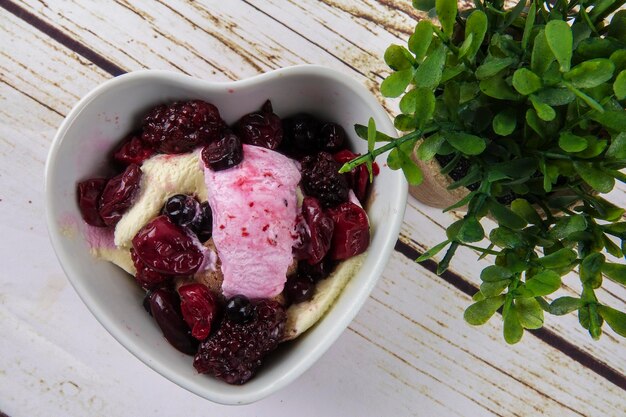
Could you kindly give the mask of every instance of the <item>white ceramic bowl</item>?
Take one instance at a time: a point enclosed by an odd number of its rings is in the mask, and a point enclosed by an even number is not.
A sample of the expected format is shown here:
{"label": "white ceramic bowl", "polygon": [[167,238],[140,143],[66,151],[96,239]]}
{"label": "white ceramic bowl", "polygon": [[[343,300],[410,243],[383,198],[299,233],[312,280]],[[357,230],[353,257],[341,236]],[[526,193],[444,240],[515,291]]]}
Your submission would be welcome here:
{"label": "white ceramic bowl", "polygon": [[323,354],[353,319],[371,291],[384,268],[396,241],[406,205],[407,185],[401,172],[382,167],[380,175],[376,179],[367,209],[372,227],[372,239],[367,258],[327,314],[309,331],[294,341],[282,346],[251,381],[242,386],[232,386],[195,371],[191,357],[181,354],[168,344],[159,329],[142,307],[143,293],[123,271],[112,264],[94,259],[84,238],[75,192],[77,182],[107,171],[106,157],[126,133],[137,127],[141,116],[154,105],[178,99],[199,98],[214,103],[227,123],[232,123],[246,113],[258,110],[266,99],[271,99],[275,112],[282,117],[299,112],[309,112],[341,124],[347,129],[353,147],[359,152],[366,153],[366,143],[354,134],[352,127],[355,123],[367,124],[369,117],[374,117],[378,128],[391,136],[396,133],[386,113],[374,97],[362,85],[345,75],[320,66],[297,66],[277,70],[245,80],[225,83],[213,83],[178,74],[161,71],[139,71],[120,76],[103,83],[80,100],[65,119],[55,137],[47,159],[45,186],[48,227],[52,243],[61,264],[71,283],[88,308],[106,329],[126,348],[144,363],[175,383],[211,401],[226,404],[247,404],[268,396],[297,378]]}

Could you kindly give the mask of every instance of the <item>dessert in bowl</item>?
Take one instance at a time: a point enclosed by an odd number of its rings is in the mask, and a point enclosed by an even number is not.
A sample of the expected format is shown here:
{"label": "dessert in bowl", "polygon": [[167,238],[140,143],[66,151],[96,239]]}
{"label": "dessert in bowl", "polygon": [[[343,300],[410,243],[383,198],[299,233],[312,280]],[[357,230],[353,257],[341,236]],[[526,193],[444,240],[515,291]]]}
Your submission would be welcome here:
{"label": "dessert in bowl", "polygon": [[[124,270],[113,264],[93,256],[94,249],[109,247],[113,252],[119,245],[110,245],[105,234],[99,234],[83,222],[77,199],[77,184],[96,177],[109,177],[113,174],[107,156],[119,148],[121,140],[140,127],[146,114],[156,106],[170,103],[200,100],[216,105],[225,125],[232,126],[243,116],[258,111],[269,98],[275,113],[284,117],[305,113],[344,126],[349,147],[356,153],[365,153],[368,146],[351,131],[351,126],[373,116],[380,129],[393,135],[394,129],[384,110],[362,86],[344,75],[322,67],[301,66],[282,69],[246,80],[229,83],[211,83],[172,73],[159,71],[145,71],[128,74],[109,81],[92,91],[75,106],[57,133],[47,161],[46,180],[47,215],[52,242],[62,266],[76,290],[93,314],[118,341],[142,361],[177,384],[212,401],[228,404],[241,404],[255,401],[274,392],[299,376],[329,347],[356,314],[380,276],[397,238],[406,202],[406,186],[402,174],[382,167],[363,203],[369,222],[370,241],[366,252],[358,255],[358,269],[343,261],[333,272],[344,277],[328,277],[332,302],[324,301],[330,307],[316,313],[305,312],[295,316],[313,317],[307,325],[295,330],[298,337],[279,346],[245,385],[234,386],[198,373],[192,365],[193,359],[173,349],[163,336],[163,332],[142,306],[146,292]],[[132,223],[138,222],[117,218],[117,210],[108,210],[104,220]],[[227,296],[231,297],[242,290],[230,280]],[[130,237],[139,235],[146,224],[135,224]],[[244,143],[244,157],[257,151]],[[124,238],[116,232],[115,243],[119,244]],[[272,288],[266,295],[274,295],[281,291]],[[156,155],[143,164],[168,155]],[[309,301],[306,310],[317,308]],[[162,224],[165,216],[157,216]]]}

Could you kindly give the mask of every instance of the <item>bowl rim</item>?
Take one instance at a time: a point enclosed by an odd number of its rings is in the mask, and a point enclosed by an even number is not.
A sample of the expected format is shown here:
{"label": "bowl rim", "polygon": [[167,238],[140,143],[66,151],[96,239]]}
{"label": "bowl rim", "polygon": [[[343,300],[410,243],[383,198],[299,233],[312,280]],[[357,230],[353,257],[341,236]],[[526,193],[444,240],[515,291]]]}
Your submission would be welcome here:
{"label": "bowl rim", "polygon": [[402,225],[408,193],[408,184],[400,171],[394,172],[398,180],[394,183],[396,189],[390,200],[390,206],[398,210],[397,215],[391,217],[385,225],[381,238],[385,243],[382,251],[375,255],[381,260],[367,273],[376,277],[367,281],[368,285],[361,287],[355,296],[360,301],[353,303],[340,320],[333,321],[329,336],[319,341],[297,365],[269,383],[254,391],[245,389],[246,385],[239,386],[227,392],[217,392],[209,388],[201,389],[187,381],[187,377],[173,372],[145,355],[143,350],[123,331],[122,326],[112,320],[107,312],[82,284],[73,270],[72,261],[62,242],[62,234],[56,226],[59,213],[55,213],[52,187],[59,150],[65,136],[75,120],[91,101],[110,89],[122,84],[140,81],[164,81],[187,87],[197,87],[203,91],[212,88],[244,88],[260,84],[279,76],[321,76],[345,85],[370,107],[377,112],[371,116],[383,121],[377,128],[396,134],[395,129],[383,107],[365,87],[350,76],[324,66],[307,64],[280,68],[240,80],[220,82],[209,81],[167,70],[140,70],[127,73],[108,80],[95,87],[76,103],[64,119],[54,137],[46,159],[44,177],[45,215],[49,238],[63,271],[81,300],[96,319],[116,341],[151,369],[183,388],[213,402],[228,405],[248,404],[264,398],[283,388],[300,376],[322,356],[347,327],[365,303],[387,264]]}

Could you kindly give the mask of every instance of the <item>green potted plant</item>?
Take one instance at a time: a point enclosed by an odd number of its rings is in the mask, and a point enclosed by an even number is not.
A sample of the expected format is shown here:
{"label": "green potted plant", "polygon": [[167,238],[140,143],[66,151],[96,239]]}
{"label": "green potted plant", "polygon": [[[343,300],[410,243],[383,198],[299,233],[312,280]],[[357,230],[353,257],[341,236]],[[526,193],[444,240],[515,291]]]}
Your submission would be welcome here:
{"label": "green potted plant", "polygon": [[[626,286],[626,231],[625,210],[601,197],[612,190],[616,181],[626,182],[626,129],[626,11],[620,10],[626,0],[521,0],[508,10],[502,0],[475,0],[474,7],[458,12],[456,0],[413,0],[413,6],[439,21],[420,20],[405,46],[391,45],[383,56],[392,71],[380,86],[383,96],[401,98],[394,126],[405,135],[395,139],[377,131],[374,122],[355,126],[357,134],[368,142],[369,152],[343,165],[342,173],[364,163],[370,167],[377,156],[386,153],[389,167],[403,170],[415,196],[446,211],[460,209],[465,215],[447,228],[445,240],[419,257],[419,262],[444,252],[437,272],[446,271],[458,246],[468,246],[494,261],[480,273],[481,286],[463,317],[472,325],[484,324],[501,308],[504,339],[509,343],[519,342],[525,329],[541,328],[545,312],[560,316],[577,310],[580,324],[596,339],[600,337],[604,323],[626,338],[626,314],[602,302],[595,293],[606,278]],[[577,269],[583,289],[578,296],[551,297],[561,287],[563,276]],[[486,236],[483,224],[486,217],[495,221],[496,227]]]}

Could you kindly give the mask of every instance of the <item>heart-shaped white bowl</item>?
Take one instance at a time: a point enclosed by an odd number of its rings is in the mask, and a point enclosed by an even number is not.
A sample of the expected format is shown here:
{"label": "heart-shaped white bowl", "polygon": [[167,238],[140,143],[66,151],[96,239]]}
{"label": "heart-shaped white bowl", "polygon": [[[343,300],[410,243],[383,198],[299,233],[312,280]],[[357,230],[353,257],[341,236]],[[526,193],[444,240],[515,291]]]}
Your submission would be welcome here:
{"label": "heart-shaped white bowl", "polygon": [[107,156],[127,133],[138,127],[141,116],[156,104],[183,99],[203,99],[216,105],[225,121],[230,124],[246,113],[258,110],[265,100],[270,99],[277,114],[284,117],[300,112],[309,112],[323,119],[337,122],[345,127],[354,150],[363,153],[367,151],[367,144],[355,135],[352,126],[356,123],[366,124],[370,117],[374,118],[379,130],[394,136],[395,130],[384,109],[364,87],[346,75],[320,66],[297,66],[277,70],[245,80],[225,83],[213,83],[166,71],[139,71],[120,76],[103,83],[80,100],[65,119],[55,136],[47,159],[45,185],[48,227],[52,243],[61,264],[71,283],[88,308],[104,327],[127,349],[151,368],[182,387],[212,401],[225,404],[247,404],[268,396],[297,378],[323,354],[352,320],[368,296],[384,268],[396,241],[404,213],[407,195],[407,185],[401,172],[391,170],[384,166],[375,181],[367,207],[372,229],[372,240],[364,263],[323,318],[311,329],[294,341],[282,345],[251,381],[241,386],[232,386],[195,371],[191,357],[183,355],[169,345],[152,319],[142,307],[143,292],[125,272],[112,264],[93,258],[83,232],[84,227],[78,209],[75,191],[77,182],[107,172]]}

